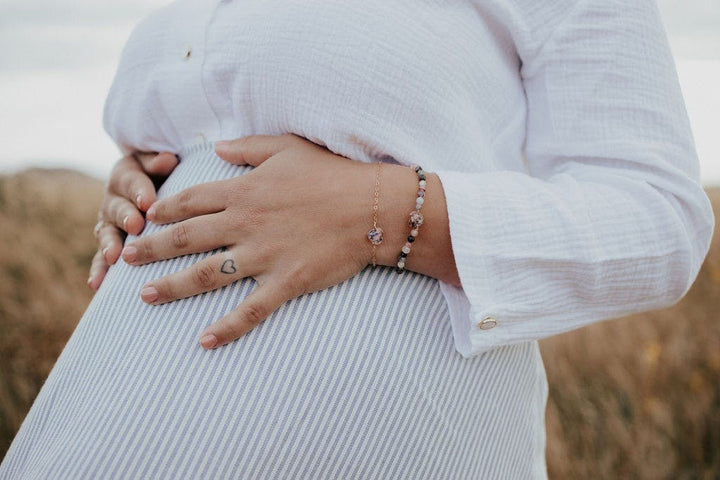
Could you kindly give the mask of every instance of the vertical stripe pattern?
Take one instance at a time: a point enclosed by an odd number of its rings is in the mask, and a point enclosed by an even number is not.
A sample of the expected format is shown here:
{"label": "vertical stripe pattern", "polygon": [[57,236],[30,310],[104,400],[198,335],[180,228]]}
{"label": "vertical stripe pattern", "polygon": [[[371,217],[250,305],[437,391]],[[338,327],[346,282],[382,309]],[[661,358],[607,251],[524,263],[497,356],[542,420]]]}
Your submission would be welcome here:
{"label": "vertical stripe pattern", "polygon": [[[212,292],[160,306],[149,306],[140,301],[139,289],[147,281],[187,267],[210,254],[205,252],[133,268],[119,261],[110,271],[48,378],[0,468],[0,479],[93,478],[244,478],[255,479],[316,478],[326,479],[437,478],[545,478],[544,445],[544,411],[548,388],[536,341],[499,348],[473,358],[463,358],[454,348],[446,302],[435,279],[408,271],[399,276],[390,267],[368,268],[341,284],[288,301],[254,331],[230,345],[207,353],[197,344],[200,330],[239,304],[257,285],[251,277]],[[210,143],[184,148],[180,164],[158,193],[162,199],[194,184],[241,175],[253,167],[228,165],[215,156]],[[166,227],[149,224],[142,235],[147,235]]]}

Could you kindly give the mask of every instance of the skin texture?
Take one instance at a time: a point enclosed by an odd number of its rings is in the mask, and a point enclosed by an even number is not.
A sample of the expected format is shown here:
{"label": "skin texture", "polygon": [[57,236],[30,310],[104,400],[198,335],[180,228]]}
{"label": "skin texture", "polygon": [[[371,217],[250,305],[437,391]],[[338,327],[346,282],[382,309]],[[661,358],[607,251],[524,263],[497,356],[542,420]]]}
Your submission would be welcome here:
{"label": "skin texture", "polygon": [[[130,265],[141,265],[182,255],[226,247],[224,251],[201,261],[187,269],[152,281],[141,287],[139,293],[146,303],[157,305],[216,289],[250,275],[259,283],[256,288],[238,307],[200,333],[200,344],[207,349],[219,347],[245,335],[285,302],[301,295],[335,285],[355,275],[372,262],[372,248],[365,235],[372,225],[372,209],[377,165],[353,161],[295,135],[252,136],[215,144],[219,158],[234,164],[256,166],[252,171],[232,179],[197,185],[166,199],[156,201],[154,184],[145,172],[162,177],[176,166],[176,158],[169,154],[141,154],[121,159],[111,176],[100,216],[104,222],[98,233],[100,249],[93,262],[89,284],[93,289],[99,286],[109,265],[117,261],[124,232],[139,233],[144,226],[143,211],[154,224],[174,224],[170,228],[128,244],[122,251],[122,259]],[[452,252],[444,193],[437,174],[427,173],[426,203],[421,210],[425,218],[404,268],[457,285],[460,283]],[[416,173],[408,167],[391,164],[382,164],[378,224],[385,231],[383,243],[376,250],[378,265],[394,266],[409,233],[408,214],[414,207],[418,181]]]}

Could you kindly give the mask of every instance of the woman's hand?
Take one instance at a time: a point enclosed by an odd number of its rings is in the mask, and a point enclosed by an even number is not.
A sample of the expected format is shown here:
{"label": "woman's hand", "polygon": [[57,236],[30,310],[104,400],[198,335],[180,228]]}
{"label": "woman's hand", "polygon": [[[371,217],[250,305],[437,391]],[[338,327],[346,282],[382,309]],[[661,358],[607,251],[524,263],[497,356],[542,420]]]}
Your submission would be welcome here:
{"label": "woman's hand", "polygon": [[114,264],[120,256],[123,240],[127,233],[137,235],[143,230],[145,221],[143,213],[156,201],[156,188],[174,169],[179,161],[173,153],[140,152],[122,158],[116,163],[107,184],[97,224],[94,231],[98,244],[98,250],[93,258],[87,285],[96,291],[100,286],[110,265]]}
{"label": "woman's hand", "polygon": [[216,153],[225,160],[240,165],[248,164],[258,167],[241,176],[227,180],[197,185],[169,198],[156,202],[147,212],[147,219],[159,224],[178,222],[171,227],[127,245],[121,253],[128,264],[140,265],[185,254],[204,252],[221,247],[228,249],[199,262],[187,269],[150,282],[141,288],[141,297],[145,302],[156,305],[216,289],[246,277],[253,277],[258,283],[256,289],[234,310],[206,329],[200,336],[200,344],[207,349],[226,344],[249,332],[285,302],[306,293],[317,291],[337,284],[355,275],[371,262],[371,247],[365,235],[371,224],[375,166],[341,157],[307,140],[290,134],[279,136],[253,136],[216,144]]}

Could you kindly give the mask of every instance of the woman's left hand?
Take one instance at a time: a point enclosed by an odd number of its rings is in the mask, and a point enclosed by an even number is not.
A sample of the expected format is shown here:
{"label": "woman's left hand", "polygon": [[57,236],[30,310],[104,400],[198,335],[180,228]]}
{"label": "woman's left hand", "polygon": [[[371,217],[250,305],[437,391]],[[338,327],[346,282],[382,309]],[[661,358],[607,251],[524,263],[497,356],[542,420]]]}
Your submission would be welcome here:
{"label": "woman's left hand", "polygon": [[226,344],[246,334],[289,299],[335,285],[355,275],[371,262],[371,247],[365,236],[371,221],[375,169],[373,165],[348,159],[295,135],[288,134],[279,136],[252,136],[216,144],[216,153],[225,160],[240,165],[248,164],[258,167],[237,178],[197,185],[169,198],[157,202],[147,211],[147,218],[157,224],[176,223],[171,227],[127,245],[121,254],[128,264],[139,265],[192,253],[204,252],[223,247],[228,248],[199,262],[187,269],[150,282],[141,288],[141,298],[148,303],[157,305],[216,289],[246,277],[254,277],[259,285],[237,308],[206,329],[200,336],[200,344],[207,349]]}

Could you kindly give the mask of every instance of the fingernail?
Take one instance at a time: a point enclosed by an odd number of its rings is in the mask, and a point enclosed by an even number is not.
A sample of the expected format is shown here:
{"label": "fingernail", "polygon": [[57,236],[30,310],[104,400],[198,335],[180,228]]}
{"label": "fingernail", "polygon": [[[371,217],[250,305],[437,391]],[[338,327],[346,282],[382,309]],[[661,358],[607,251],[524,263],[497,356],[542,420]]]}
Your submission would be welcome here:
{"label": "fingernail", "polygon": [[153,217],[155,214],[156,209],[155,204],[154,204],[150,206],[146,213],[147,217]]}
{"label": "fingernail", "polygon": [[106,247],[102,249],[102,254],[103,258],[106,262],[107,264],[107,258],[106,256],[109,249],[109,247]]}
{"label": "fingernail", "polygon": [[88,277],[87,283],[88,287],[92,288],[93,275],[92,277],[92,275]]}
{"label": "fingernail", "polygon": [[145,287],[140,291],[142,300],[148,303],[155,302],[158,298],[158,292],[156,288],[151,286],[147,286],[149,287]]}
{"label": "fingernail", "polygon": [[124,260],[128,263],[131,263],[137,260],[137,250],[135,247],[131,246],[126,246],[122,251],[122,255]]}
{"label": "fingernail", "polygon": [[206,334],[200,339],[200,343],[203,348],[208,349],[214,348],[217,344],[218,340],[216,336],[212,334]]}
{"label": "fingernail", "polygon": [[136,205],[140,208],[141,208],[142,196],[143,195],[139,194],[136,197]]}
{"label": "fingernail", "polygon": [[125,216],[122,221],[124,230],[127,232],[127,225],[129,218],[129,216]]}

